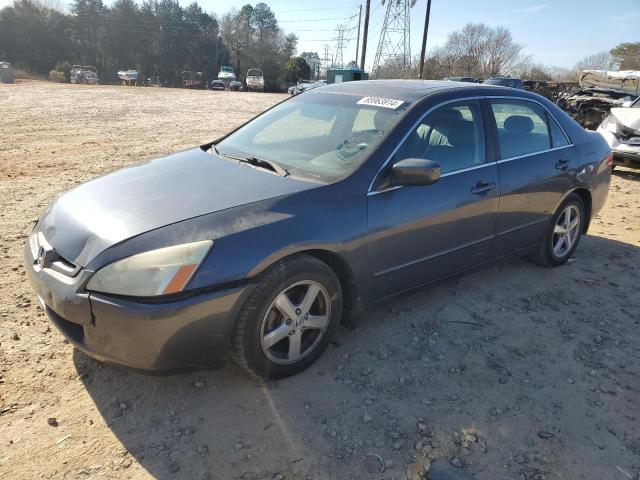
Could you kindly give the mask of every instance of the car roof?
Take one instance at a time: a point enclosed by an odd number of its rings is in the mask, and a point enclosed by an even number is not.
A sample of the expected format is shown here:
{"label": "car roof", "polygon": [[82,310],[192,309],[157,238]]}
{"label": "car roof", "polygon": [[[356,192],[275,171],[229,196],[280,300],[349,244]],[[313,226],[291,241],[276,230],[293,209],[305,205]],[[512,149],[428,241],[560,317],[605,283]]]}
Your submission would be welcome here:
{"label": "car roof", "polygon": [[468,95],[484,95],[497,94],[504,96],[524,97],[529,96],[522,91],[498,86],[474,83],[456,82],[445,80],[365,80],[363,81],[355,81],[332,84],[317,88],[315,91],[366,96],[371,96],[397,99],[413,103],[438,93],[457,90],[463,91]]}

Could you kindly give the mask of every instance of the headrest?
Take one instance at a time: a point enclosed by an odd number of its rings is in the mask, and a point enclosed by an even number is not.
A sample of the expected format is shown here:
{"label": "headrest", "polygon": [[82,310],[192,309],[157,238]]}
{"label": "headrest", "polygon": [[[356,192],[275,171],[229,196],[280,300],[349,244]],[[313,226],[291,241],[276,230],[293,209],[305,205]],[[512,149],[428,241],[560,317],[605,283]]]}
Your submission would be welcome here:
{"label": "headrest", "polygon": [[455,123],[463,119],[462,114],[459,110],[448,108],[437,111],[434,113],[433,118],[431,123],[435,128],[444,126],[449,127]]}
{"label": "headrest", "polygon": [[504,129],[510,132],[521,133],[529,133],[534,129],[534,125],[532,120],[530,117],[522,115],[510,115],[504,122]]}
{"label": "headrest", "polygon": [[470,121],[461,120],[454,123],[449,130],[447,136],[448,143],[453,146],[471,146],[475,145],[474,123]]}
{"label": "headrest", "polygon": [[373,119],[374,127],[376,130],[383,131],[385,125],[391,116],[389,112],[385,111],[385,109],[378,109],[375,113]]}

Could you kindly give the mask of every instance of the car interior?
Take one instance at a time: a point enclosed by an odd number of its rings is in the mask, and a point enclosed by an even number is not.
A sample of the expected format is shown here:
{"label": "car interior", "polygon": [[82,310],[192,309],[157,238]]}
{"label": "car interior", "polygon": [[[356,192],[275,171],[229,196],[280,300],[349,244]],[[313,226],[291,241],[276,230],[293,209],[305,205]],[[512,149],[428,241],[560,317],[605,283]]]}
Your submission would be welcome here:
{"label": "car interior", "polygon": [[425,158],[439,163],[443,174],[449,172],[482,164],[484,160],[484,137],[479,109],[473,109],[468,105],[440,109],[427,116],[409,137],[396,156],[398,160],[406,158]]}
{"label": "car interior", "polygon": [[514,114],[507,117],[502,124],[498,123],[498,134],[501,148],[502,158],[509,158],[528,153],[545,150],[550,147],[548,132],[540,133],[534,131],[534,122],[530,116]]}

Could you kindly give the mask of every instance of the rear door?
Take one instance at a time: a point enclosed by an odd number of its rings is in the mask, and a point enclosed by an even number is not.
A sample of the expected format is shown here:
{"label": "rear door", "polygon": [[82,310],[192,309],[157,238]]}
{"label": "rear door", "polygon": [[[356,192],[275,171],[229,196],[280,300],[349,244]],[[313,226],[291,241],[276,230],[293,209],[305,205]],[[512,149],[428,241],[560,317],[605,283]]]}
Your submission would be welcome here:
{"label": "rear door", "polygon": [[[371,240],[368,246],[368,255],[373,284],[373,298],[384,297],[476,265],[491,257],[499,194],[497,167],[493,158],[487,154],[481,100],[464,100],[439,107],[424,117],[403,141],[386,166],[379,174],[368,195],[368,221]],[[424,158],[439,162],[442,174],[440,180],[429,186],[385,187],[385,179],[394,163],[405,158]]]}
{"label": "rear door", "polygon": [[504,254],[531,246],[539,242],[546,230],[548,223],[562,197],[572,186],[571,172],[575,170],[577,157],[574,149],[556,121],[541,104],[529,100],[500,98],[490,100],[499,152],[498,170],[500,179],[501,195],[496,227],[496,248],[498,254]]}

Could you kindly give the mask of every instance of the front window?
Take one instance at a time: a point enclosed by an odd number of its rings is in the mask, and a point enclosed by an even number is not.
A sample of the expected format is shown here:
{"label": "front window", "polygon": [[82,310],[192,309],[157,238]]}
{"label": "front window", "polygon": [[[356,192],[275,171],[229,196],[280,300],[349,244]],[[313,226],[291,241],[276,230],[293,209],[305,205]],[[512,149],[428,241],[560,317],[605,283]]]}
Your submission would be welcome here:
{"label": "front window", "polygon": [[238,157],[255,157],[276,163],[288,171],[291,175],[326,182],[336,181],[355,171],[378,146],[387,132],[395,125],[409,106],[408,102],[402,101],[316,91],[310,91],[282,103],[258,117],[216,145],[219,155]]}
{"label": "front window", "polygon": [[476,101],[463,101],[443,106],[428,114],[413,131],[396,154],[393,163],[408,158],[419,158],[431,160],[439,163],[442,174],[482,165],[485,161],[485,154],[484,131],[480,103]]}

